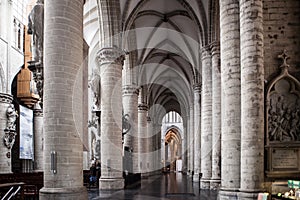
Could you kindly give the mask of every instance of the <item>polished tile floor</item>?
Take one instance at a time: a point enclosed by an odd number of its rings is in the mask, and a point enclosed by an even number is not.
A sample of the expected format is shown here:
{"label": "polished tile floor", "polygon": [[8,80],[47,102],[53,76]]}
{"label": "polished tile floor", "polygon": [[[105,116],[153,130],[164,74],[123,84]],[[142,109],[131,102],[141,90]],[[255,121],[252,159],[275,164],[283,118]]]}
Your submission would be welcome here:
{"label": "polished tile floor", "polygon": [[92,188],[88,189],[89,199],[92,200],[102,199],[123,200],[188,200],[197,200],[201,199],[206,200],[216,200],[218,191],[203,190],[199,190],[199,183],[193,183],[191,179],[187,176],[180,173],[169,173],[150,177],[147,179],[143,179],[141,183],[141,187],[133,189],[127,189],[115,191],[100,191],[96,188]]}

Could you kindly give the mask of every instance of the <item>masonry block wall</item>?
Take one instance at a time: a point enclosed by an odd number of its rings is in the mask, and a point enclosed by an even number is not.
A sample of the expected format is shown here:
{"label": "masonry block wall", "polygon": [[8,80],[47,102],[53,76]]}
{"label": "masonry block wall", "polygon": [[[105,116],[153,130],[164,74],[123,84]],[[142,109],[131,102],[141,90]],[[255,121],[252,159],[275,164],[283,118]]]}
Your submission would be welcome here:
{"label": "masonry block wall", "polygon": [[281,65],[282,61],[276,58],[278,55],[282,53],[283,49],[286,49],[289,56],[288,64],[290,65],[289,72],[295,76],[300,80],[300,59],[299,55],[300,51],[300,0],[264,0],[263,4],[264,42],[264,57],[265,75],[265,79],[269,81],[278,74],[279,70],[279,66]]}

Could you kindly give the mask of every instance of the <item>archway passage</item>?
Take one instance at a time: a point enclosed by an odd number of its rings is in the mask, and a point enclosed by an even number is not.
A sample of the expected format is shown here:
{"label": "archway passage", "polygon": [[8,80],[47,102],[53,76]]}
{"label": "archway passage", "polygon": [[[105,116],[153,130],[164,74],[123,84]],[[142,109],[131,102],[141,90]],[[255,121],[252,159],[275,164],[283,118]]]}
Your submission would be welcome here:
{"label": "archway passage", "polygon": [[[165,136],[165,156],[167,163],[169,163],[169,170],[172,171],[176,171],[177,167],[176,162],[177,160],[181,160],[181,156],[182,142],[181,138],[178,134],[178,130],[177,130],[174,128],[170,129]],[[166,166],[167,167],[168,169],[168,166]]]}
{"label": "archway passage", "polygon": [[170,172],[178,171],[182,171],[182,162],[184,155],[183,146],[184,146],[183,142],[184,138],[183,129],[183,125],[181,116],[176,112],[172,111],[167,113],[164,117],[162,121],[162,132],[161,130],[162,136],[161,135],[162,141],[162,148],[161,155],[163,166],[163,171],[165,172],[172,171]]}

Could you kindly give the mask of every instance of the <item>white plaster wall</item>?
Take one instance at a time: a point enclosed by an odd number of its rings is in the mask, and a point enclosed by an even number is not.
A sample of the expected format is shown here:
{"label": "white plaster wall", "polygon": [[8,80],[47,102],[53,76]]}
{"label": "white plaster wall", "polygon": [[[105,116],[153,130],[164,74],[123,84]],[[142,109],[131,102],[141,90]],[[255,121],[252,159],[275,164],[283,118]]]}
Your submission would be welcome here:
{"label": "white plaster wall", "polygon": [[0,91],[2,94],[5,90],[6,92],[6,87],[7,71],[7,44],[4,40],[0,39]]}

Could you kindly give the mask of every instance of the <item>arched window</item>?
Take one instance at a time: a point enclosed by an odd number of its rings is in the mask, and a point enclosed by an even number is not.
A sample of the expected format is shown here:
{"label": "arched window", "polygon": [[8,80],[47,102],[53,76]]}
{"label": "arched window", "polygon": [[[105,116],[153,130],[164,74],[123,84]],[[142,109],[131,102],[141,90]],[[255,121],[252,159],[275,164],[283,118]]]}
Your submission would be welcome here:
{"label": "arched window", "polygon": [[21,49],[21,25],[20,22],[18,26],[17,39],[17,48],[20,49]]}
{"label": "arched window", "polygon": [[17,25],[17,21],[15,18],[13,21],[13,46],[16,47],[17,45],[17,29],[18,31]]}

